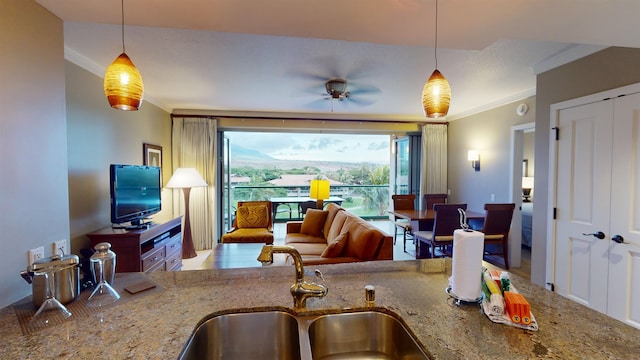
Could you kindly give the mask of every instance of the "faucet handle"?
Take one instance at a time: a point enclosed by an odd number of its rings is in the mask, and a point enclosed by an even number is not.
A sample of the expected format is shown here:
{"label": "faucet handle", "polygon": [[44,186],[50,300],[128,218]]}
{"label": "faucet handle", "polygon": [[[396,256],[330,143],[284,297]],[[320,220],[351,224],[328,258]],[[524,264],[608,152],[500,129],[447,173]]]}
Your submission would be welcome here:
{"label": "faucet handle", "polygon": [[321,271],[319,269],[315,269],[314,272],[316,277],[321,280],[321,284],[326,287],[326,282]]}

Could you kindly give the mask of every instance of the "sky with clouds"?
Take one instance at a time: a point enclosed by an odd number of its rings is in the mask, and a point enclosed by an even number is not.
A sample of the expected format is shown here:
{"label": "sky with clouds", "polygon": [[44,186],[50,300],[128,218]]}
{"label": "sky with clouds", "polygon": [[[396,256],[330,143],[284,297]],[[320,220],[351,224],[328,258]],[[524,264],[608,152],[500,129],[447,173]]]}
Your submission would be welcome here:
{"label": "sky with clouds", "polygon": [[388,164],[390,151],[390,135],[323,134],[294,133],[244,132],[224,132],[230,141],[243,147],[261,152],[277,159],[286,160],[333,161],[351,162],[355,163],[368,162],[379,164]]}

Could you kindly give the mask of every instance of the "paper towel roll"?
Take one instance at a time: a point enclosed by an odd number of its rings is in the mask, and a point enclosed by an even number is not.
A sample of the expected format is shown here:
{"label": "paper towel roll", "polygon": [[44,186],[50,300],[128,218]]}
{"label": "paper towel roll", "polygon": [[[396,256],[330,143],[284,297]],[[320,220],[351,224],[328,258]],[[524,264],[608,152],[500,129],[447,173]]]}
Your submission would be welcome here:
{"label": "paper towel roll", "polygon": [[452,266],[452,275],[450,279],[451,292],[462,301],[475,301],[481,297],[481,290],[482,265],[484,246],[484,233],[476,231],[466,231],[459,229],[454,231]]}

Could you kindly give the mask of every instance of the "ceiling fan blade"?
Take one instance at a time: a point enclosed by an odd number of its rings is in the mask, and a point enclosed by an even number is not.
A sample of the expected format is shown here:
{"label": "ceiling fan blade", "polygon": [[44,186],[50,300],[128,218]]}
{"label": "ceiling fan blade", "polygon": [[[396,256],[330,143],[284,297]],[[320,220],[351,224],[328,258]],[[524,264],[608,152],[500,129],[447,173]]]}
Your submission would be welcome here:
{"label": "ceiling fan blade", "polygon": [[350,64],[349,69],[344,76],[348,80],[352,80],[367,79],[372,77],[380,73],[381,66],[382,65],[375,60],[367,59],[363,59],[355,63]]}
{"label": "ceiling fan blade", "polygon": [[350,83],[349,90],[352,96],[353,95],[366,95],[377,94],[382,93],[380,89],[374,86],[370,85],[362,85],[354,84]]}
{"label": "ceiling fan blade", "polygon": [[371,100],[369,100],[356,97],[348,97],[345,101],[359,106],[367,106],[372,105],[377,101]]}

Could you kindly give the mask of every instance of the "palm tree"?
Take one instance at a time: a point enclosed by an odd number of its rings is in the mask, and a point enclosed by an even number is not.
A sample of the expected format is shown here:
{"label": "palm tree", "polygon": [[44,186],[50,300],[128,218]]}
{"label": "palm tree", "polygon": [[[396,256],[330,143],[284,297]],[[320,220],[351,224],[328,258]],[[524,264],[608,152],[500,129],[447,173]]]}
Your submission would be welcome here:
{"label": "palm tree", "polygon": [[[389,188],[387,187],[374,187],[360,188],[359,192],[363,195],[363,206],[367,209],[377,209],[377,214],[381,216],[384,215],[388,207]],[[388,185],[389,181],[390,172],[388,164],[387,165],[379,166],[375,169],[369,171],[367,185],[384,185]]]}

